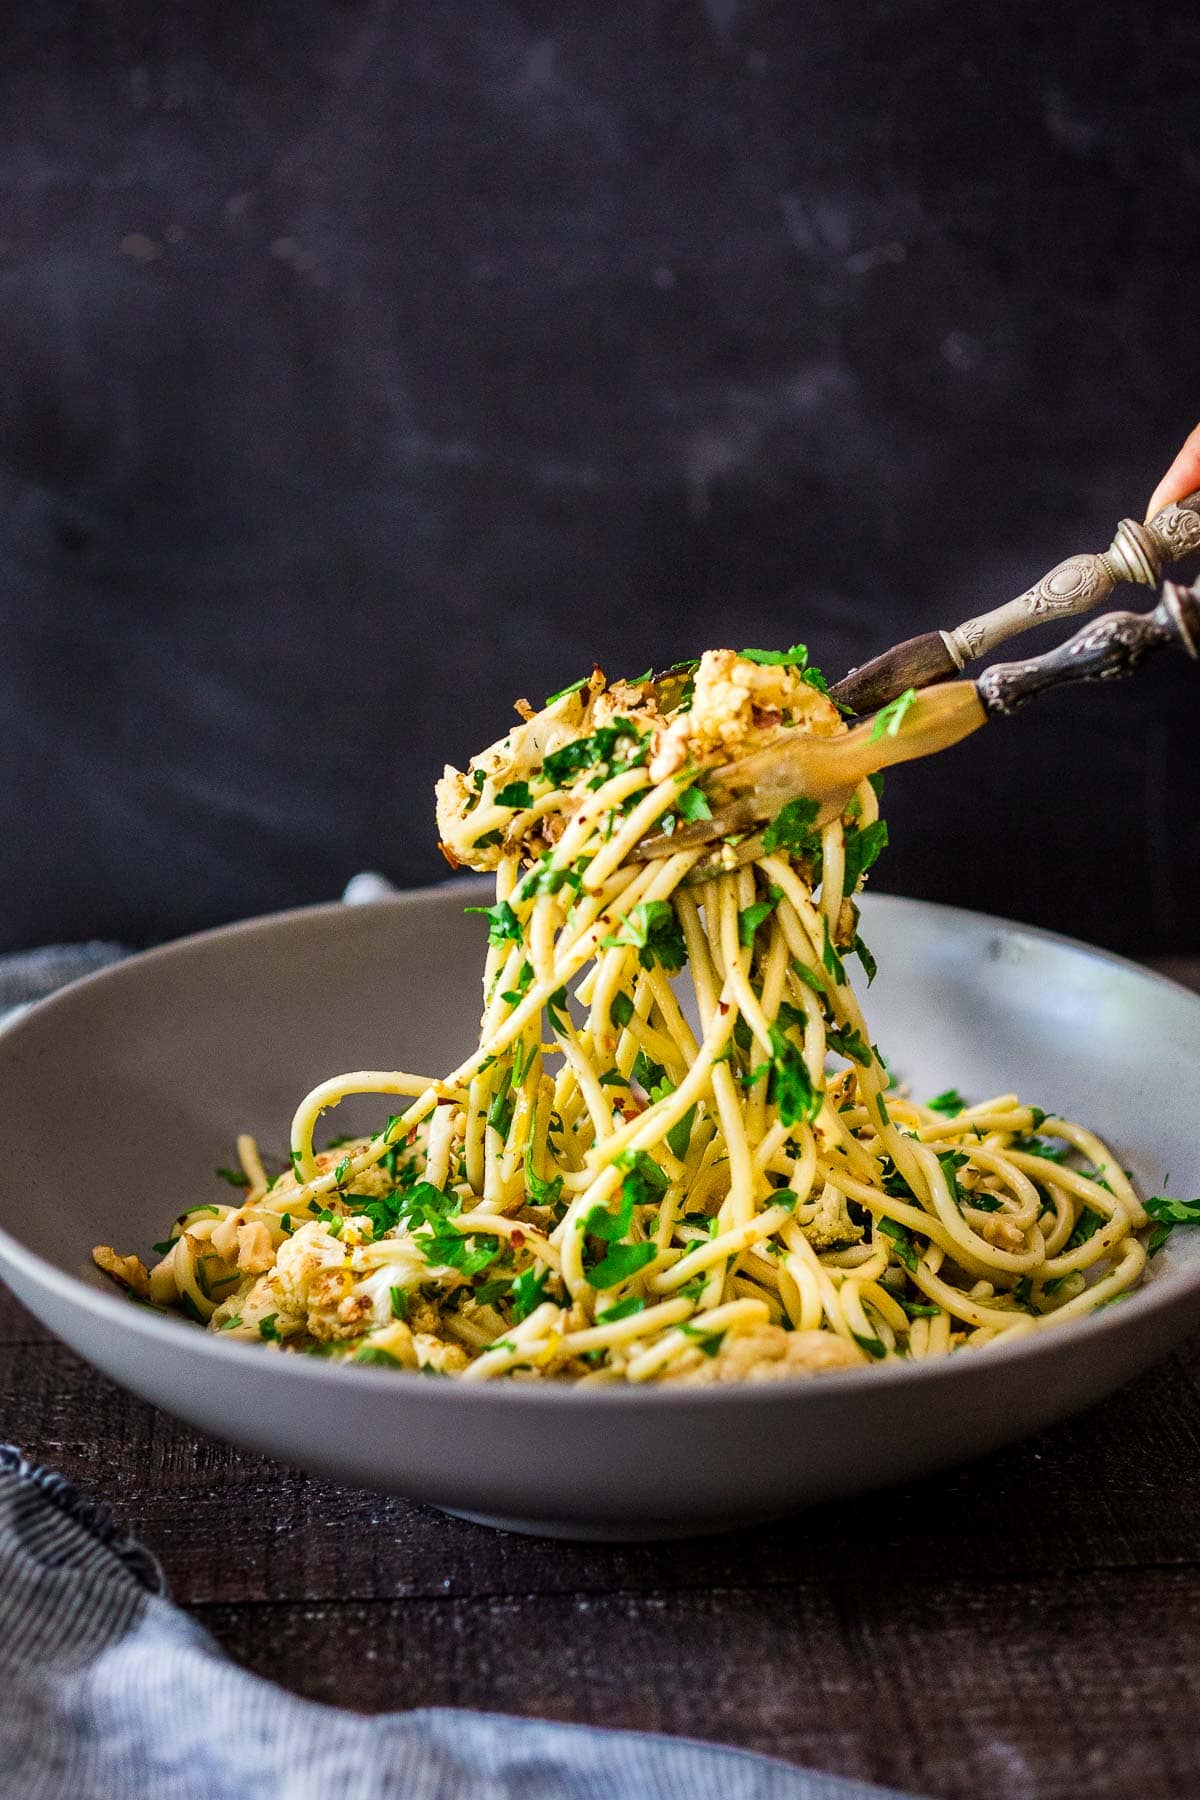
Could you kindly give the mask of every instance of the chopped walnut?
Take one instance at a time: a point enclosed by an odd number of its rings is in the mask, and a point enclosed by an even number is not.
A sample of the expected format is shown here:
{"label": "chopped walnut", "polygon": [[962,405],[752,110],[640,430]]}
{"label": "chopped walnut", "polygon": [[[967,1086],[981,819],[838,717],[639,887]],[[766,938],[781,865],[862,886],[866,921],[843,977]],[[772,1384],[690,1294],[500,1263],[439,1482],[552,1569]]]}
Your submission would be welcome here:
{"label": "chopped walnut", "polygon": [[92,1254],[94,1263],[132,1293],[144,1298],[149,1295],[149,1278],[147,1270],[140,1258],[135,1255],[120,1256],[110,1245],[99,1245],[94,1248]]}

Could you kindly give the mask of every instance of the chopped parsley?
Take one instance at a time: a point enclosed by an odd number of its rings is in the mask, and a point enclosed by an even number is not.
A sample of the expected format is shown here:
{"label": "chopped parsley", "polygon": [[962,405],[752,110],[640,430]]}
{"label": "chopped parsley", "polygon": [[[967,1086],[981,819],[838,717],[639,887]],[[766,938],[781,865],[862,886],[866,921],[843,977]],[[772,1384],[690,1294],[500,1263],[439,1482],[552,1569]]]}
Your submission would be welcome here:
{"label": "chopped parsley", "polygon": [[949,1117],[956,1116],[965,1110],[967,1103],[955,1087],[950,1087],[925,1103],[929,1109]]}
{"label": "chopped parsley", "polygon": [[804,1055],[774,1023],[770,1029],[772,1049],[772,1071],[769,1095],[778,1109],[781,1122],[789,1127],[797,1123],[811,1123],[818,1115],[822,1101],[822,1093],[814,1088]]}
{"label": "chopped parsley", "polygon": [[409,1294],[406,1288],[399,1286],[392,1286],[389,1290],[391,1312],[393,1317],[398,1320],[407,1320],[409,1313]]}
{"label": "chopped parsley", "polygon": [[502,1139],[507,1139],[515,1110],[515,1101],[509,1090],[512,1077],[511,1066],[504,1071],[499,1087],[492,1100],[487,1113],[487,1125],[498,1133]]}
{"label": "chopped parsley", "polygon": [[822,960],[823,966],[839,985],[844,984],[846,979],[844,964],[833,942],[829,929],[828,919],[823,917],[823,937]]}
{"label": "chopped parsley", "polygon": [[529,785],[526,781],[515,781],[507,784],[496,793],[494,804],[516,810],[529,808],[534,804]]}
{"label": "chopped parsley", "polygon": [[422,1251],[428,1264],[433,1267],[448,1267],[468,1278],[480,1272],[491,1264],[500,1252],[501,1246],[499,1238],[493,1234],[480,1233],[464,1234],[452,1229],[447,1233],[420,1237],[416,1240]]}
{"label": "chopped parsley", "polygon": [[1064,1245],[1064,1251],[1074,1250],[1089,1241],[1101,1227],[1104,1221],[1099,1213],[1085,1207],[1081,1213],[1070,1235]]}
{"label": "chopped parsley", "polygon": [[856,1030],[829,1030],[826,1039],[828,1048],[841,1056],[855,1061],[864,1067],[870,1067],[872,1058],[871,1049]]}
{"label": "chopped parsley", "polygon": [[1148,1253],[1152,1255],[1164,1244],[1177,1224],[1200,1224],[1200,1199],[1188,1201],[1179,1200],[1166,1196],[1152,1196],[1145,1201],[1145,1210],[1156,1222],[1147,1243]]}
{"label": "chopped parsley", "polygon": [[785,651],[776,651],[752,648],[746,648],[737,652],[740,658],[754,663],[760,666],[806,667],[808,662],[808,653],[807,646],[797,643]]}
{"label": "chopped parsley", "polygon": [[634,1004],[630,996],[625,991],[618,991],[614,997],[610,1007],[610,1021],[615,1028],[622,1028],[627,1027],[634,1015]]}
{"label": "chopped parsley", "polygon": [[645,1309],[645,1301],[641,1296],[629,1295],[605,1308],[597,1311],[595,1318],[597,1324],[614,1323],[624,1318],[636,1315]]}
{"label": "chopped parsley", "polygon": [[530,1267],[514,1278],[511,1288],[512,1302],[512,1314],[514,1322],[520,1322],[529,1316],[546,1297],[545,1290],[549,1277],[549,1270],[544,1267],[539,1269]]}
{"label": "chopped parsley", "polygon": [[251,1186],[250,1177],[241,1170],[224,1167],[217,1167],[214,1172],[217,1176],[232,1186],[245,1189]]}
{"label": "chopped parsley", "polygon": [[280,1335],[276,1327],[277,1313],[273,1313],[262,1318],[259,1323],[258,1327],[260,1338],[267,1341],[280,1341]]}
{"label": "chopped parsley", "polygon": [[869,987],[872,983],[878,971],[876,960],[861,936],[856,934],[852,947],[852,953],[857,954],[867,977]]}
{"label": "chopped parsley", "polygon": [[631,721],[617,718],[588,736],[572,740],[544,758],[542,774],[552,785],[560,787],[568,784],[573,776],[588,768],[597,767],[614,774],[639,766],[648,759],[650,743],[649,734],[642,734]]}
{"label": "chopped parsley", "polygon": [[658,1253],[654,1243],[645,1242],[632,1244],[618,1243],[613,1245],[601,1260],[587,1271],[588,1280],[595,1289],[604,1290],[616,1286],[630,1278],[654,1259]]}
{"label": "chopped parsley", "polygon": [[552,1028],[558,1035],[567,1035],[571,1028],[571,1020],[567,1011],[568,999],[565,984],[553,992],[545,1001],[545,1010]]}
{"label": "chopped parsley", "polygon": [[843,890],[847,896],[853,895],[860,879],[874,864],[888,843],[888,826],[881,819],[862,829],[851,826],[844,833],[844,848],[845,866]]}
{"label": "chopped parsley", "polygon": [[674,810],[684,820],[692,822],[710,819],[713,815],[711,807],[702,789],[694,785],[683,790],[676,799]]}
{"label": "chopped parsley", "polygon": [[878,1231],[891,1240],[897,1258],[909,1272],[915,1272],[919,1262],[919,1251],[908,1229],[900,1223],[888,1217],[880,1217],[877,1224]]}
{"label": "chopped parsley", "polygon": [[870,739],[872,743],[879,741],[886,735],[894,737],[898,735],[905,717],[917,700],[916,690],[910,687],[876,713]]}
{"label": "chopped parsley", "polygon": [[537,1175],[533,1167],[533,1142],[531,1137],[525,1152],[525,1168],[526,1190],[531,1201],[537,1205],[553,1206],[558,1202],[562,1192],[563,1182],[562,1176],[558,1175],[547,1181]]}
{"label": "chopped parsley", "polygon": [[659,965],[668,973],[677,973],[687,961],[686,946],[682,930],[670,903],[663,900],[642,901],[632,907],[615,932],[602,940],[602,948],[633,946],[639,950],[639,962],[647,970]]}
{"label": "chopped parsley", "polygon": [[815,823],[820,808],[816,800],[802,795],[785,803],[767,827],[763,839],[763,850],[770,853],[781,849],[793,856],[820,856],[821,839]]}
{"label": "chopped parsley", "polygon": [[776,887],[771,887],[767,897],[740,911],[738,924],[739,942],[744,948],[753,946],[757,930],[772,914],[782,898],[782,890]]}
{"label": "chopped parsley", "polygon": [[697,1349],[710,1358],[715,1357],[725,1337],[724,1330],[712,1331],[688,1322],[680,1325],[679,1329],[683,1336],[691,1340]]}
{"label": "chopped parsley", "polygon": [[632,1069],[632,1077],[643,1089],[648,1094],[665,1079],[664,1067],[639,1048]]}
{"label": "chopped parsley", "polygon": [[400,1368],[402,1365],[398,1358],[380,1346],[365,1344],[354,1353],[352,1360],[356,1363]]}
{"label": "chopped parsley", "polygon": [[590,677],[584,676],[548,697],[543,706],[548,707],[569,696],[580,691],[588,684]]}
{"label": "chopped parsley", "polygon": [[774,651],[750,648],[737,652],[741,658],[761,666],[788,667],[797,670],[805,684],[822,693],[829,693],[828,683],[820,670],[808,663],[808,648],[802,644],[795,644],[785,651]]}
{"label": "chopped parsley", "polygon": [[490,907],[466,907],[463,912],[481,914],[487,918],[489,923],[488,938],[489,944],[497,946],[509,941],[520,942],[522,938],[522,926],[511,905],[503,900]]}

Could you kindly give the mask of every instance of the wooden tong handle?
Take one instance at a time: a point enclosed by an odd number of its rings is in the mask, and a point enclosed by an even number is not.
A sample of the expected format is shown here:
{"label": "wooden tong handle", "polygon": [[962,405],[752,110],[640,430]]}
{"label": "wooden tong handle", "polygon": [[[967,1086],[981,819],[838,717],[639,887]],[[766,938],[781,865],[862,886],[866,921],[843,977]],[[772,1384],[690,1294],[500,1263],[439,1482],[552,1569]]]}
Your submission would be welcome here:
{"label": "wooden tong handle", "polygon": [[1163,508],[1145,524],[1129,519],[1121,520],[1109,549],[1102,553],[1084,553],[1065,559],[1020,596],[948,631],[935,631],[907,640],[852,672],[832,689],[835,699],[859,713],[873,712],[910,687],[922,687],[951,677],[1005,641],[1045,620],[1088,612],[1106,600],[1121,581],[1155,587],[1166,566],[1200,547],[1200,489]]}

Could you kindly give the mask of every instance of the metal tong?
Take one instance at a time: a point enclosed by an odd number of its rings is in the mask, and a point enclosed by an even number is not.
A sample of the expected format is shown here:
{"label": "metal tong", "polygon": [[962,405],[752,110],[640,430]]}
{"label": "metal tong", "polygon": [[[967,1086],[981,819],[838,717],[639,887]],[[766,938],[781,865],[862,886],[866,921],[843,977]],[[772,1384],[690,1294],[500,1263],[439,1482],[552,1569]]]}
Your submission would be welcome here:
{"label": "metal tong", "polygon": [[[993,718],[1009,716],[1040,692],[1074,682],[1117,679],[1134,673],[1149,653],[1175,642],[1193,659],[1200,659],[1200,580],[1192,588],[1165,581],[1151,612],[1113,611],[1085,625],[1063,643],[1035,658],[992,665],[975,681],[935,682],[892,709],[827,739],[800,733],[777,740],[744,758],[709,771],[700,780],[714,815],[644,837],[631,854],[640,861],[723,839],[741,840],[723,846],[712,868],[736,866],[762,853],[761,826],[774,818],[787,801],[802,795],[818,801],[817,823],[839,816],[858,782],[871,772],[951,746]],[[1169,514],[1183,511],[1191,523],[1184,527],[1200,545],[1200,517],[1186,505],[1157,515],[1156,526]],[[1071,559],[1062,570],[1086,559]]]}
{"label": "metal tong", "polygon": [[857,714],[872,713],[911,687],[919,689],[962,673],[968,663],[988,654],[1010,638],[1044,621],[1086,613],[1103,603],[1121,581],[1156,588],[1166,567],[1200,547],[1200,494],[1198,490],[1161,509],[1145,523],[1123,518],[1107,551],[1074,555],[1056,565],[1021,595],[948,631],[936,630],[903,641],[850,673],[832,689],[834,698]]}

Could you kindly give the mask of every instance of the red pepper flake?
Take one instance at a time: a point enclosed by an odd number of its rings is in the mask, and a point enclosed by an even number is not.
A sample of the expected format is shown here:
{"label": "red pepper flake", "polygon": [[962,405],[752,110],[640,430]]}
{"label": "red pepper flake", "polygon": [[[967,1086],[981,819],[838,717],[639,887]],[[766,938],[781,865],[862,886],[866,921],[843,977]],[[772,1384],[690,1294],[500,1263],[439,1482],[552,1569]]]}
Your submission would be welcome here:
{"label": "red pepper flake", "polygon": [[513,1231],[511,1235],[511,1242],[514,1248],[522,1248],[526,1241],[525,1233],[518,1228]]}

